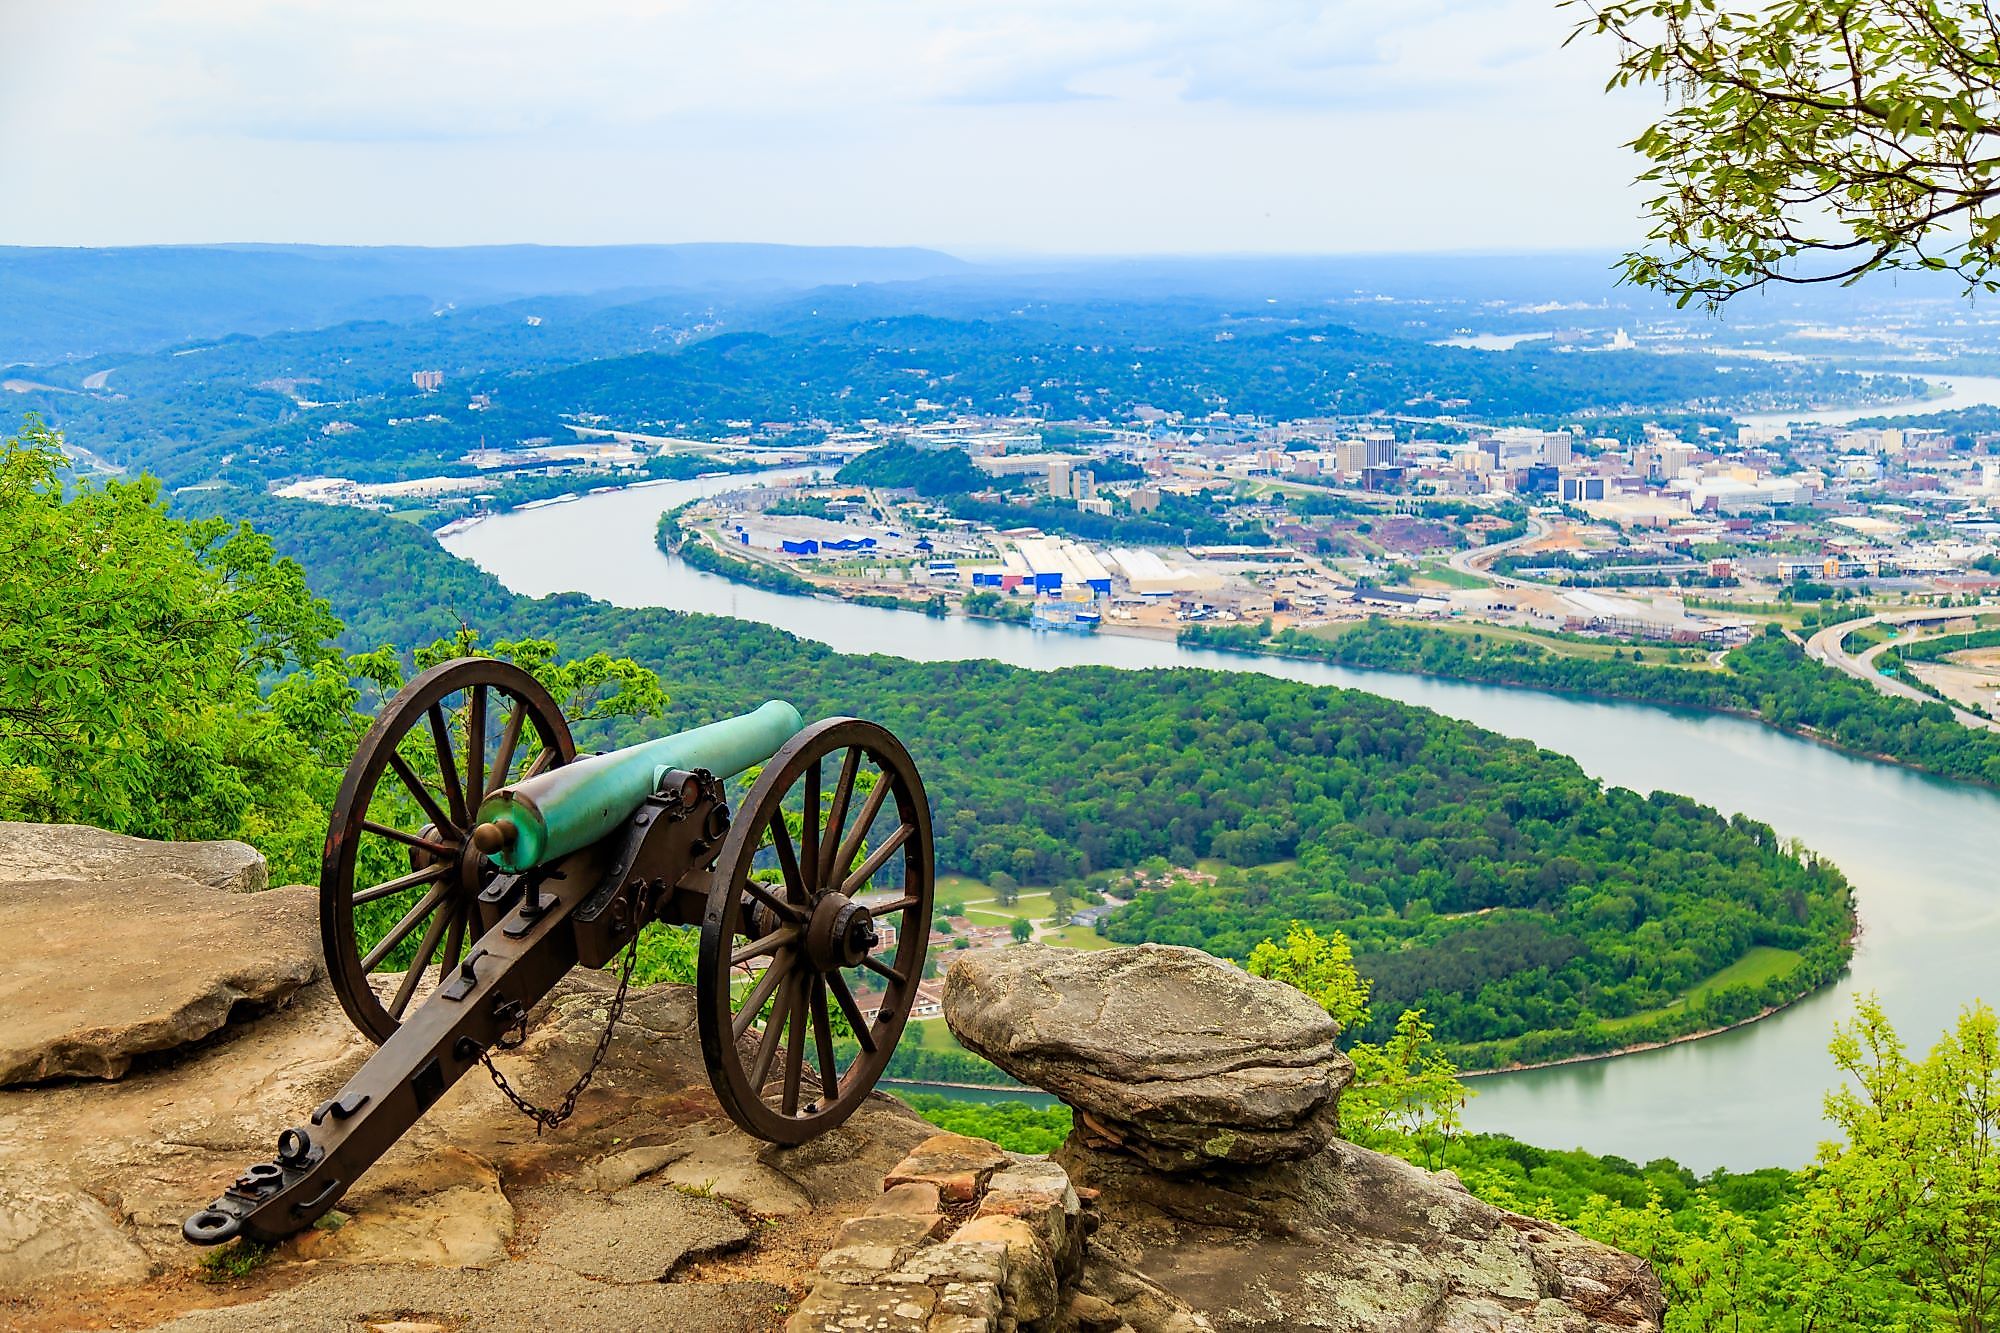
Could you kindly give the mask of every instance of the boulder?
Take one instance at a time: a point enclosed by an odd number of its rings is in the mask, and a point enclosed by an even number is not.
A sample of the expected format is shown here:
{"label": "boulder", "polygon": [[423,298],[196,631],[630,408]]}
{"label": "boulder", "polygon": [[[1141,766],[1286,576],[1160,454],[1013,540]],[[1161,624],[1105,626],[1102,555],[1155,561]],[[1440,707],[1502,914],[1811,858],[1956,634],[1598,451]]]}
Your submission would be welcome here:
{"label": "boulder", "polygon": [[[1660,1329],[1665,1311],[1661,1288],[1648,1263],[1558,1227],[1483,1203],[1458,1181],[1336,1139],[1334,1114],[1353,1066],[1333,1048],[1334,1024],[1302,994],[1195,951],[1155,946],[1088,952],[1022,946],[959,960],[948,977],[943,1006],[954,1033],[1010,1073],[1060,1096],[1078,1111],[1078,1127],[1056,1157],[1079,1195],[1093,1200],[1092,1233],[1079,1273],[1058,1291],[1077,1323],[1110,1324],[1109,1305],[1133,1329],[1304,1330],[1381,1333],[1427,1330],[1538,1333]],[[945,1175],[904,1164],[889,1179],[941,1181]],[[1008,1299],[1043,1310],[1047,1284]],[[981,1215],[1005,1213],[988,1193]]]}
{"label": "boulder", "polygon": [[177,877],[229,893],[257,892],[269,886],[264,858],[247,844],[235,841],[171,842],[132,837],[81,825],[22,823],[0,823],[0,884],[56,879],[95,881]]}
{"label": "boulder", "polygon": [[1323,1149],[1337,1134],[1337,1098],[1352,1076],[1352,1064],[1336,1046],[1337,1026],[1323,1010],[1292,987],[1265,980],[1199,950],[1151,944],[1097,952],[1028,945],[967,955],[952,964],[942,998],[947,1022],[959,1040],[1019,1080],[1049,1090],[1083,1115],[1086,1128],[1162,1171],[1194,1170],[1221,1164],[1248,1165],[1301,1158]]}
{"label": "boulder", "polygon": [[71,1077],[115,1079],[127,1073],[135,1057],[190,1045],[215,1033],[244,1007],[265,1008],[281,1003],[320,974],[315,890],[301,886],[250,894],[226,893],[181,875],[164,873],[111,876],[0,882],[0,939],[6,940],[7,964],[0,974],[0,1086]]}

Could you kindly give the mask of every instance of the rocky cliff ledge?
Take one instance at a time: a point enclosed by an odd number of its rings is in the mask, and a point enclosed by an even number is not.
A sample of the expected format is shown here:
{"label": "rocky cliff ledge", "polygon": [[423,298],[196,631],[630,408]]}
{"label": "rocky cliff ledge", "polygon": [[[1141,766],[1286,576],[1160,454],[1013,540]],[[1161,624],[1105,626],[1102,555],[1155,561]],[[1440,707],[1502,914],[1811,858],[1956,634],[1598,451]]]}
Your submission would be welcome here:
{"label": "rocky cliff ledge", "polygon": [[[461,1081],[343,1202],[335,1221],[278,1246],[250,1275],[210,1286],[178,1223],[341,1083],[373,1049],[349,1028],[318,968],[309,888],[260,889],[264,866],[240,844],[160,845],[57,826],[0,826],[0,1205],[0,1328],[285,1329],[441,1333],[448,1329],[870,1330],[874,1333],[1198,1333],[1199,1329],[1657,1329],[1659,1291],[1645,1265],[1550,1226],[1484,1206],[1440,1178],[1338,1141],[1338,1095],[1350,1074],[1322,1014],[1296,996],[1191,951],[1144,949],[1085,955],[1025,947],[957,966],[947,1004],[961,1037],[1078,1108],[1080,1132],[1051,1159],[934,1131],[892,1098],[876,1097],[844,1127],[802,1148],[781,1149],[738,1134],[718,1110],[700,1057],[691,992],[668,985],[634,993],[610,1056],[570,1123],[540,1139],[485,1080]],[[526,1045],[500,1059],[508,1079],[541,1101],[560,1094],[591,1056],[611,987],[591,974],[571,978],[535,1016]]]}
{"label": "rocky cliff ledge", "polygon": [[1055,1158],[1075,1188],[1093,1197],[1092,1253],[1154,1283],[1221,1330],[1547,1330],[1658,1329],[1665,1309],[1656,1277],[1644,1262],[1550,1224],[1482,1204],[1448,1173],[1433,1174],[1336,1139],[1338,1096],[1353,1075],[1326,1014],[1296,992],[1194,950],[1153,945],[1086,953],[1030,945],[969,958],[953,966],[944,996],[946,1018],[962,1042],[1021,1079],[1055,1092],[1076,1111],[1077,1129]]}

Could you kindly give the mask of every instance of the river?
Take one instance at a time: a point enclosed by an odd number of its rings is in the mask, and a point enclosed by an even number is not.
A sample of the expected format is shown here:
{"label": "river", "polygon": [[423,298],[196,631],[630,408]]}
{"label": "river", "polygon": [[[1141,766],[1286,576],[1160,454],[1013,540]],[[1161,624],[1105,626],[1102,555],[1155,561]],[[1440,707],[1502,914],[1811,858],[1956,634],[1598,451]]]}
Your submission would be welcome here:
{"label": "river", "polygon": [[1182,666],[1257,672],[1315,684],[1356,688],[1426,707],[1571,755],[1594,777],[1635,789],[1683,792],[1729,813],[1746,812],[1836,861],[1857,888],[1863,930],[1850,976],[1776,1016],[1713,1038],[1616,1059],[1477,1079],[1466,1123],[1551,1147],[1577,1146],[1642,1161],[1668,1155],[1697,1170],[1802,1164],[1825,1133],[1820,1095],[1837,1077],[1825,1047],[1833,1024],[1849,1014],[1856,991],[1876,991],[1907,1040],[1926,1047],[1974,995],[2000,1001],[2000,891],[1984,839],[2000,820],[2000,794],[1953,785],[1784,736],[1754,722],[1310,663],[1192,650],[1167,642],[1122,637],[1038,634],[1016,626],[854,606],[769,592],[703,573],[657,550],[653,538],[657,515],[691,497],[746,484],[741,477],[618,490],[488,519],[445,536],[444,545],[526,595],[577,590],[626,607],[656,605],[760,621],[847,651],[890,653],[924,661],[989,657],[1037,670],[1089,663],[1131,668]]}
{"label": "river", "polygon": [[[1812,410],[1797,410],[1739,414],[1736,420],[1746,424],[1773,426],[1801,423],[1840,425],[1867,418],[1941,412],[1970,407],[2000,404],[2000,376],[1954,375],[1923,375],[1924,379],[1945,390],[1941,397]],[[1910,367],[1863,373],[1906,375],[1917,373]]]}

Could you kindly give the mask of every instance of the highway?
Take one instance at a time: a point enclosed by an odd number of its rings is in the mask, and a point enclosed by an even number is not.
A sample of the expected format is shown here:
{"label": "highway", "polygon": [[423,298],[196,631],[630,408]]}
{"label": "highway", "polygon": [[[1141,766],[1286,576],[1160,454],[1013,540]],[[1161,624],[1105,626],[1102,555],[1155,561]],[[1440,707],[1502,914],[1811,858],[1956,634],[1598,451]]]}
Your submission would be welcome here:
{"label": "highway", "polygon": [[[1818,630],[1806,643],[1806,652],[1814,659],[1864,681],[1886,694],[1925,703],[1941,702],[1935,697],[1896,677],[1881,674],[1875,667],[1875,659],[1894,642],[1875,644],[1858,655],[1848,653],[1843,646],[1845,638],[1864,627],[1878,623],[1899,625],[1929,623],[1965,618],[1990,608],[1971,608],[1943,608],[1869,615]],[[1966,726],[2000,731],[2000,723],[1951,704],[1953,715]]]}
{"label": "highway", "polygon": [[1545,588],[1551,585],[1499,575],[1487,571],[1491,563],[1505,553],[1547,535],[1551,526],[1541,518],[1531,515],[1526,518],[1527,532],[1521,536],[1507,541],[1455,552],[1447,561],[1448,566],[1457,572],[1487,580],[1500,587],[1519,589],[1526,588]]}

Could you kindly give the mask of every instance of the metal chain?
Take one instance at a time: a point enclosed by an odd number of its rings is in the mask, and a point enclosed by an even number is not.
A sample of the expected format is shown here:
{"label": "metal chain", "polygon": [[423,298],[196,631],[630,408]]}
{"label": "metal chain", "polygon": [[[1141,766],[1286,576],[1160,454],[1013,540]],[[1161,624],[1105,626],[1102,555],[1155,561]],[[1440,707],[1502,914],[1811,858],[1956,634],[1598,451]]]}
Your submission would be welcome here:
{"label": "metal chain", "polygon": [[[537,1106],[516,1092],[485,1051],[479,1056],[500,1091],[522,1114],[536,1123],[538,1138],[544,1131],[555,1129],[572,1117],[579,1097],[586,1090],[606,1055],[613,1032],[622,1015],[636,962],[638,940],[636,935],[625,952],[619,983],[611,1004],[606,1024],[588,1066],[565,1094],[558,1108],[551,1110]],[[527,1018],[525,1012],[516,1025],[520,1035],[510,1043],[503,1038],[497,1043],[503,1051],[518,1046],[525,1037]]]}

